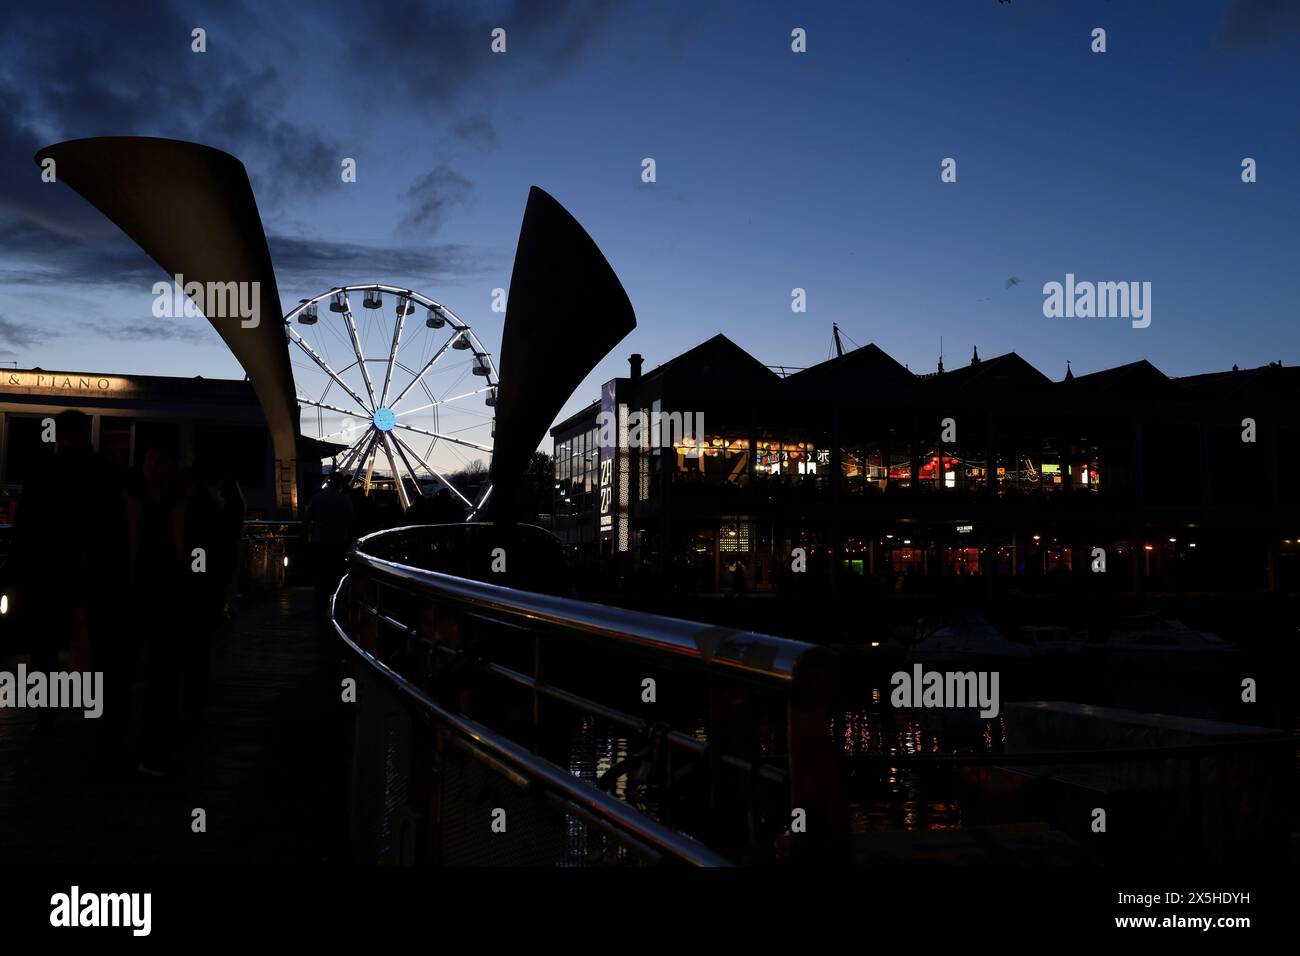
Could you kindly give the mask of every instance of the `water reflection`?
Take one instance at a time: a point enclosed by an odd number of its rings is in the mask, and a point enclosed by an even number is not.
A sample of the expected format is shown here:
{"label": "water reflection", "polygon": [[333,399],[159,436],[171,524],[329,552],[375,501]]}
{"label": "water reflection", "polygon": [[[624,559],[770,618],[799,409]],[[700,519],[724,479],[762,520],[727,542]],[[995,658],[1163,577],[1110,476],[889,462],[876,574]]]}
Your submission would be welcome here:
{"label": "water reflection", "polygon": [[[600,718],[584,717],[577,725],[570,739],[568,768],[570,773],[593,785],[600,785],[603,779],[606,791],[656,819],[661,816],[662,785],[650,771],[655,763],[653,751],[633,750],[633,744],[625,735],[625,728]],[[560,866],[606,865],[613,863],[632,865],[638,862],[626,849],[607,837],[602,830],[571,812],[566,817],[566,852]],[[616,774],[612,779],[605,778],[612,771]]]}
{"label": "water reflection", "polygon": [[1005,748],[1005,728],[1002,718],[981,718],[976,710],[923,710],[897,709],[888,704],[884,688],[874,686],[861,706],[843,711],[833,720],[832,731],[848,761],[848,786],[854,832],[955,828],[961,825],[958,769],[945,767],[921,768],[891,765],[886,761],[852,759],[924,754],[997,753]]}
{"label": "water reflection", "polygon": [[[832,720],[830,731],[846,758],[846,780],[855,832],[957,828],[961,826],[960,771],[952,767],[921,768],[890,764],[887,760],[859,759],[922,754],[997,753],[1005,749],[1005,727],[1002,718],[981,718],[977,710],[899,709],[889,704],[887,688],[871,687],[860,704],[838,712]],[[575,723],[568,747],[568,771],[594,785],[612,771],[618,775],[606,785],[607,791],[657,819],[664,804],[663,776],[649,765],[662,767],[663,753],[656,760],[640,741],[628,738],[626,728],[599,718],[586,717]],[[566,815],[567,849],[563,866],[579,866],[599,862],[633,863],[635,859],[598,829],[574,814]],[[773,728],[764,727],[759,751],[780,760],[783,742]],[[692,734],[699,740],[708,739],[703,722],[697,722]]]}

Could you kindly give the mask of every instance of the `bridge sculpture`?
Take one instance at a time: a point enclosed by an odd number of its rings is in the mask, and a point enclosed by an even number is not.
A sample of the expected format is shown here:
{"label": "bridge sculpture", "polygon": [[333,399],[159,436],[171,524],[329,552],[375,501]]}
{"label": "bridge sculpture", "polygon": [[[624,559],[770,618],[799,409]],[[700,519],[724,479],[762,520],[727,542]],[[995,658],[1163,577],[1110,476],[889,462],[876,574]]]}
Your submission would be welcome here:
{"label": "bridge sculpture", "polygon": [[[299,411],[278,287],[264,228],[245,167],[234,155],[197,143],[146,137],[101,137],[69,141],[43,148],[35,157],[38,166],[53,160],[56,177],[77,191],[155,260],[169,277],[184,277],[186,291],[230,287],[252,291],[253,316],[219,314],[209,301],[197,303],[246,372],[266,416],[275,454],[277,506],[288,516],[297,513],[297,443]],[[517,244],[502,340],[491,478],[492,502],[478,501],[476,516],[510,520],[525,465],[563,404],[600,359],[636,325],[633,309],[611,266],[578,222],[552,197],[536,186],[530,191]],[[389,461],[397,482],[397,459],[389,447]]]}

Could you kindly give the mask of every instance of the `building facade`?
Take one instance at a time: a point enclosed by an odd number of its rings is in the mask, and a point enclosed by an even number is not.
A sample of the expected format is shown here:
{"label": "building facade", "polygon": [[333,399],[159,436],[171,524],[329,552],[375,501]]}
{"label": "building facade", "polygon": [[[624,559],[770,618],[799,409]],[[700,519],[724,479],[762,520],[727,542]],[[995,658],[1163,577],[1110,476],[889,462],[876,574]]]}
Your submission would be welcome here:
{"label": "building facade", "polygon": [[[250,383],[244,380],[141,376],[34,369],[0,369],[0,499],[13,500],[21,493],[23,482],[51,447],[42,424],[65,409],[77,409],[91,417],[91,443],[109,465],[124,472],[139,464],[149,446],[163,447],[183,463],[192,462],[200,448],[230,468],[246,497],[250,518],[281,517],[277,514],[274,458],[264,414]],[[336,454],[338,447],[300,435],[297,479],[302,489],[319,483],[321,459]],[[299,494],[298,500],[305,501],[311,494]]]}
{"label": "building facade", "polygon": [[787,591],[817,581],[835,588],[904,591],[1068,587],[1086,576],[1116,591],[1294,592],[1300,584],[1300,369],[1270,366],[1172,379],[1145,361],[1055,382],[1013,353],[919,376],[872,344],[788,376],[780,376],[720,334],[644,375],[634,355],[629,376],[606,383],[600,400],[555,426],[555,530],[580,559],[665,581],[692,593]]}

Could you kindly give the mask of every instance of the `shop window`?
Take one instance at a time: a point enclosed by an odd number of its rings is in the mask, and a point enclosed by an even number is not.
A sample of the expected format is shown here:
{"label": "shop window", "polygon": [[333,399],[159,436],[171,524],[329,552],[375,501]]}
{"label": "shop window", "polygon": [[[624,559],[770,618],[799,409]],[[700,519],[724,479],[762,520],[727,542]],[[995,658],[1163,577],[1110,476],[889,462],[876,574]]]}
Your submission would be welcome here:
{"label": "shop window", "polygon": [[727,553],[744,552],[748,553],[751,549],[750,544],[750,525],[746,522],[736,522],[734,523],[724,523],[720,526],[718,540],[718,548],[719,552]]}
{"label": "shop window", "polygon": [[958,576],[972,576],[980,574],[980,548],[973,546],[962,546],[948,548],[948,558],[949,572]]}
{"label": "shop window", "polygon": [[908,545],[892,548],[889,553],[889,565],[896,574],[919,573],[924,572],[926,563],[926,549]]}
{"label": "shop window", "polygon": [[750,449],[748,438],[732,433],[706,436],[700,440],[690,435],[683,435],[673,445],[676,458],[675,481],[686,486],[694,485],[715,487],[724,486],[746,487],[749,479],[748,461]]}
{"label": "shop window", "polygon": [[891,448],[889,457],[888,486],[892,489],[901,489],[910,488],[912,483],[910,453],[905,449]]}

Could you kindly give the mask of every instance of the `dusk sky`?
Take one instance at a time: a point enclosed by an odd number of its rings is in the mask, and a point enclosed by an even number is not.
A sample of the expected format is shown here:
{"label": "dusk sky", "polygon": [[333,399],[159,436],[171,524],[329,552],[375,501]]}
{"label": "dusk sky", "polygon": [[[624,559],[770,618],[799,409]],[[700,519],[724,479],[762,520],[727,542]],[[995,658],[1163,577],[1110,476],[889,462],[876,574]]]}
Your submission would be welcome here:
{"label": "dusk sky", "polygon": [[[0,45],[0,361],[65,370],[238,377],[243,373],[204,319],[153,319],[151,287],[162,271],[65,184],[43,184],[32,154],[48,143],[89,136],[136,134],[192,139],[232,152],[246,163],[266,224],[284,306],[337,284],[383,280],[445,300],[497,351],[502,317],[491,311],[491,289],[507,285],[528,187],[536,183],[561,201],[593,236],[626,286],[639,326],[579,388],[565,413],[597,397],[599,382],[626,373],[628,353],[643,352],[647,370],[720,331],[766,363],[808,367],[828,357],[833,321],[858,345],[874,342],[915,371],[933,371],[942,335],[948,367],[1014,350],[1054,379],[1145,358],[1172,375],[1300,360],[1298,241],[1300,207],[1300,5],[1283,0],[852,2],[652,2],[358,3],[270,4],[104,4],[97,13],[42,2],[7,11]],[[1122,319],[1044,318],[1042,285],[1070,273],[1080,280],[1151,282],[1151,326],[1138,330]],[[192,28],[206,28],[208,53],[190,52]],[[492,28],[507,30],[507,53],[490,52]],[[1106,28],[1107,52],[1090,51],[1092,28]],[[792,288],[807,289],[807,312],[791,312]],[[357,183],[341,182],[340,162],[357,159]],[[808,53],[791,52],[793,28],[806,29]],[[940,162],[956,159],[957,182],[940,182]],[[1257,160],[1258,182],[1241,182],[1244,157]],[[657,183],[641,182],[644,157],[656,160]],[[556,334],[565,335],[563,303],[556,303]]]}

